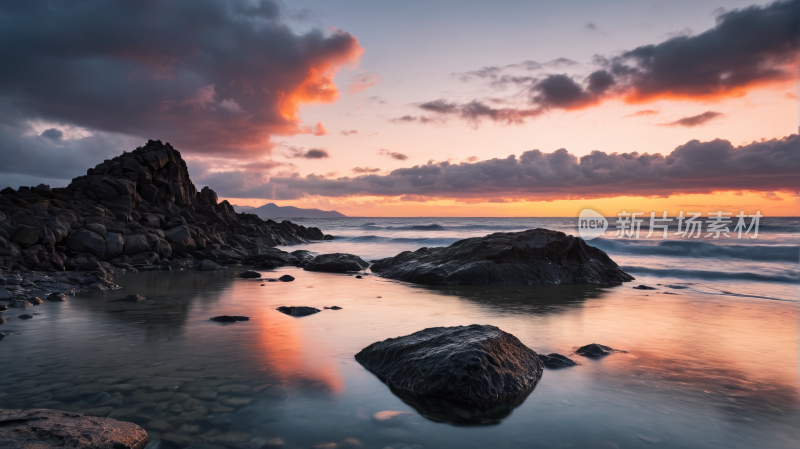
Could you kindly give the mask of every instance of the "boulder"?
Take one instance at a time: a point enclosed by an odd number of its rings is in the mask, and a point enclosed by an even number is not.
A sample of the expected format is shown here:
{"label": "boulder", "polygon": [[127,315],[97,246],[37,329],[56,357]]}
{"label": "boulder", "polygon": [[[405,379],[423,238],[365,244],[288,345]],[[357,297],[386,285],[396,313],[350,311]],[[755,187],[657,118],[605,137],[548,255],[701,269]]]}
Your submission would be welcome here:
{"label": "boulder", "polygon": [[218,197],[216,193],[206,185],[201,191],[197,193],[197,200],[202,204],[214,206],[218,204]]}
{"label": "boulder", "polygon": [[589,358],[600,358],[604,357],[613,353],[627,353],[627,351],[610,348],[610,347],[598,344],[590,344],[581,347],[574,352],[577,354]]}
{"label": "boulder", "polygon": [[4,301],[12,299],[13,295],[13,293],[1,287],[0,288],[0,300]]}
{"label": "boulder", "polygon": [[311,261],[302,266],[304,270],[309,271],[336,273],[343,273],[363,270],[370,265],[359,257],[351,254],[341,253],[335,253],[331,254],[325,254],[317,256]]}
{"label": "boulder", "polygon": [[[280,276],[277,280],[283,282],[291,282],[295,280],[295,279],[293,276],[289,275],[282,275],[284,276]],[[272,281],[271,278],[270,281]]]}
{"label": "boulder", "polygon": [[115,258],[123,254],[124,250],[124,239],[122,234],[112,232],[107,235],[105,242],[105,250],[104,259],[109,260]]}
{"label": "boulder", "polygon": [[26,248],[35,245],[41,239],[41,230],[37,227],[29,226],[20,224],[11,236],[11,240],[19,245],[23,248]]}
{"label": "boulder", "polygon": [[207,259],[202,261],[197,265],[196,269],[199,271],[214,271],[225,268],[210,260]]}
{"label": "boulder", "polygon": [[194,239],[188,226],[182,225],[184,226],[177,226],[164,232],[167,241],[171,244],[173,251],[176,251],[188,253],[197,249],[197,245]]}
{"label": "boulder", "polygon": [[372,271],[386,278],[427,285],[524,285],[588,283],[592,284],[615,285],[635,279],[623,271],[601,250],[586,244],[584,240],[561,232],[542,229],[534,229],[526,231],[510,233],[495,233],[487,236],[460,240],[447,247],[423,248],[413,252],[407,251],[390,258],[377,260],[371,267]]}
{"label": "boulder", "polygon": [[261,273],[252,270],[248,270],[240,274],[241,279],[242,278],[259,278],[261,277]]}
{"label": "boulder", "polygon": [[130,235],[123,235],[124,243],[124,255],[132,255],[143,252],[150,251],[150,243],[145,234],[134,234]]}
{"label": "boulder", "polygon": [[148,433],[138,425],[109,418],[93,417],[58,410],[38,409],[0,409],[0,447],[7,448],[34,449],[54,447],[66,447],[80,449],[144,449],[149,443]]}
{"label": "boulder", "polygon": [[57,302],[66,300],[66,295],[60,292],[52,292],[54,293],[50,293],[47,297],[47,300],[53,302]]}
{"label": "boulder", "polygon": [[98,223],[84,223],[84,228],[95,233],[95,234],[100,235],[104,240],[107,236],[107,231],[106,227],[102,224]]}
{"label": "boulder", "polygon": [[106,244],[104,239],[96,233],[86,229],[82,229],[70,234],[67,238],[67,245],[74,251],[80,253],[87,253],[102,259],[104,257]]}
{"label": "boulder", "polygon": [[0,256],[6,256],[14,258],[19,258],[22,254],[21,250],[18,244],[11,241],[1,236],[0,237]]}
{"label": "boulder", "polygon": [[312,307],[298,306],[281,306],[275,310],[277,310],[285,314],[298,317],[306,316],[314,314],[320,312],[320,310]]}
{"label": "boulder", "polygon": [[[429,328],[409,335],[373,343],[354,356],[356,360],[388,385],[394,392],[413,405],[425,416],[441,420],[491,422],[508,415],[515,406],[520,404],[535,387],[543,372],[543,364],[537,353],[525,346],[515,337],[494,326],[484,325]],[[447,414],[447,409],[457,409],[455,415]]]}
{"label": "boulder", "polygon": [[570,367],[579,365],[580,364],[562,355],[556,353],[552,353],[547,355],[539,354],[539,358],[543,363],[545,368],[554,369]]}

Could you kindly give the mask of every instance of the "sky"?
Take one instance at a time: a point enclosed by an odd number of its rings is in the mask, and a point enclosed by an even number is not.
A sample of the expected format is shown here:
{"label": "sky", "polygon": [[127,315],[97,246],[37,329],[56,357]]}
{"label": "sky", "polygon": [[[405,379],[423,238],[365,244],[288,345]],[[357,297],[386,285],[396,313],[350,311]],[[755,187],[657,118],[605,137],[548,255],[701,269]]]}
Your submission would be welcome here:
{"label": "sky", "polygon": [[611,216],[622,211],[726,211],[788,216],[800,215],[800,146],[797,97],[800,68],[800,0],[757,3],[750,1],[441,1],[432,2],[199,0],[123,2],[76,0],[69,2],[33,0],[0,4],[0,52],[8,62],[0,72],[0,187],[40,184],[63,186],[90,167],[155,138],[172,144],[186,160],[197,188],[207,185],[233,204],[257,206],[267,203],[334,210],[353,216],[574,216],[588,206]]}

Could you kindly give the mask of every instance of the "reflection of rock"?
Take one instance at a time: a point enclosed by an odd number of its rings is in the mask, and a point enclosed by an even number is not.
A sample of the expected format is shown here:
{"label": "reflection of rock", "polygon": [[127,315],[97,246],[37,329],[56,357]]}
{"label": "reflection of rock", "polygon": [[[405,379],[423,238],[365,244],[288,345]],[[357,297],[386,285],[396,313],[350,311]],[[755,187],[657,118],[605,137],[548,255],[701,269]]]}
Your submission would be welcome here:
{"label": "reflection of rock", "polygon": [[385,411],[378,412],[373,415],[375,422],[381,425],[388,426],[395,426],[402,425],[405,420],[411,416],[411,412],[399,411],[393,411],[387,410]]}
{"label": "reflection of rock", "polygon": [[407,251],[390,258],[378,260],[372,265],[371,270],[387,278],[415,283],[433,285],[499,285],[580,284],[584,283],[610,285],[633,280],[634,278],[621,270],[602,250],[588,245],[582,239],[559,232],[543,229],[533,229],[528,231],[509,233],[495,233],[484,237],[470,238],[456,242],[448,247],[432,248],[422,248],[413,252]]}
{"label": "reflection of rock", "polygon": [[539,358],[543,363],[546,368],[553,369],[563,368],[567,367],[576,366],[580,364],[572,360],[565,356],[556,353],[552,353],[547,355],[539,354]]}
{"label": "reflection of rock", "polygon": [[494,326],[472,325],[466,326],[429,328],[412,334],[375,343],[362,350],[355,356],[356,360],[390,386],[395,393],[425,416],[435,420],[478,424],[502,419],[532,391],[542,374],[543,365],[536,353],[524,345],[515,337]]}
{"label": "reflection of rock", "polygon": [[341,253],[334,253],[332,254],[325,254],[317,256],[311,261],[304,265],[304,270],[309,271],[336,273],[343,273],[363,270],[369,266],[369,264],[357,256],[351,254]]}
{"label": "reflection of rock", "polygon": [[146,298],[140,295],[136,294],[132,294],[122,298],[111,301],[109,302],[116,302],[135,303],[146,300]]}
{"label": "reflection of rock", "polygon": [[312,307],[298,306],[297,307],[293,306],[289,307],[285,306],[278,307],[276,310],[288,315],[300,317],[314,314],[320,312],[320,310]]}
{"label": "reflection of rock", "polygon": [[147,433],[137,425],[108,418],[92,417],[56,410],[35,409],[31,410],[0,410],[0,448],[42,448],[59,446],[84,449],[142,449],[150,442]]}
{"label": "reflection of rock", "polygon": [[241,279],[242,278],[260,278],[261,274],[255,271],[251,270],[248,270],[240,274]]}
{"label": "reflection of rock", "polygon": [[575,351],[576,354],[586,357],[591,358],[598,358],[606,356],[613,353],[627,353],[627,351],[610,348],[610,347],[598,344],[591,344],[584,346]]}

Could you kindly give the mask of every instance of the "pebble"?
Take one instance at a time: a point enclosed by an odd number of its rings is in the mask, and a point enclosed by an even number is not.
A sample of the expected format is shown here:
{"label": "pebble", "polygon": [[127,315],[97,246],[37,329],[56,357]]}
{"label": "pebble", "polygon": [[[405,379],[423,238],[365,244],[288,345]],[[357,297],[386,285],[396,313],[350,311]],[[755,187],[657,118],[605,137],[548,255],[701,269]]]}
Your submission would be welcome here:
{"label": "pebble", "polygon": [[18,318],[25,320],[32,319],[33,317],[32,315],[28,314],[22,314],[24,315],[20,315]]}

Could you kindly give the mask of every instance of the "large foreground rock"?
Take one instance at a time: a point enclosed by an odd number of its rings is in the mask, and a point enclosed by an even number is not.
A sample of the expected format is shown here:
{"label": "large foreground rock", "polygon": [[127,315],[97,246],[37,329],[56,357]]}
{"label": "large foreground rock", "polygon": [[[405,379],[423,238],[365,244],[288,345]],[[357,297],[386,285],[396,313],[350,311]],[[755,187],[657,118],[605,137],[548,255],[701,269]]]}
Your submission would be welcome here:
{"label": "large foreground rock", "polygon": [[[506,416],[513,407],[521,403],[533,389],[543,373],[543,363],[535,352],[524,345],[515,337],[494,326],[482,325],[430,328],[405,336],[374,343],[356,354],[355,359],[384,382],[404,400],[417,408],[423,415],[437,420],[458,421],[458,415],[465,419],[491,420]],[[448,416],[447,408],[455,411],[456,417]]]}
{"label": "large foreground rock", "polygon": [[303,266],[304,270],[309,271],[337,273],[343,273],[359,271],[368,267],[369,263],[357,256],[345,253],[334,253],[330,254],[325,254],[317,256],[312,260]]}
{"label": "large foreground rock", "polygon": [[587,244],[582,239],[542,228],[513,233],[495,233],[487,236],[462,240],[454,243],[450,247],[422,248],[413,252],[407,251],[390,258],[378,260],[372,265],[371,270],[386,278],[422,284],[437,285],[510,285],[568,284],[585,283],[611,285],[635,279],[620,269],[605,252]]}
{"label": "large foreground rock", "polygon": [[142,449],[150,442],[146,431],[137,425],[108,418],[92,417],[79,414],[47,409],[11,410],[0,410],[0,447],[6,449],[42,449],[56,447],[87,449]]}

